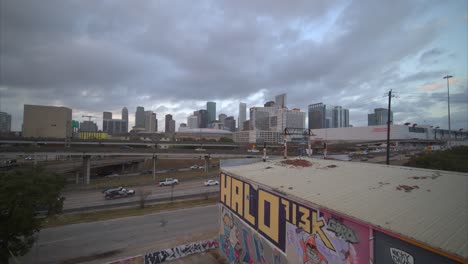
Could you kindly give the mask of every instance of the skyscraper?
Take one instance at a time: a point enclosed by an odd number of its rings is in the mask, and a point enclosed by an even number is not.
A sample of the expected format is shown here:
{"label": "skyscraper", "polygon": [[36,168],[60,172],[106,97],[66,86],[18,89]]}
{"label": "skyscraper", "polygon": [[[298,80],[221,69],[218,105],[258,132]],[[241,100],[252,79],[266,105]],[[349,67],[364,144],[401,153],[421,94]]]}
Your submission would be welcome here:
{"label": "skyscraper", "polygon": [[0,133],[7,133],[11,131],[11,115],[5,112],[0,112]]}
{"label": "skyscraper", "polygon": [[241,102],[239,105],[239,109],[238,124],[239,131],[243,131],[244,129],[244,123],[246,120],[246,104]]}
{"label": "skyscraper", "polygon": [[[387,124],[388,116],[388,109],[382,108],[376,108],[372,114],[368,114],[368,126],[379,125],[385,125]],[[393,113],[394,112],[390,111],[390,121],[394,122],[393,121]]]}
{"label": "skyscraper", "polygon": [[169,121],[169,129],[171,132],[169,133],[175,133],[176,123],[176,121],[172,119],[172,120]]}
{"label": "skyscraper", "polygon": [[236,126],[236,121],[233,116],[231,116],[227,117],[224,121],[224,126],[225,130],[232,131],[230,132],[235,132]]}
{"label": "skyscraper", "polygon": [[210,123],[216,120],[216,103],[214,102],[207,102],[208,119],[208,123]]}
{"label": "skyscraper", "polygon": [[308,106],[308,123],[309,129],[315,129],[326,128],[325,119],[325,114],[326,106],[322,103],[315,103],[317,104],[312,104]]}
{"label": "skyscraper", "polygon": [[[167,114],[165,117],[165,132],[168,133],[175,133],[175,122],[173,119],[171,114]],[[173,121],[174,121],[174,122],[170,122]]]}
{"label": "skyscraper", "polygon": [[224,120],[226,119],[227,115],[225,114],[221,114],[218,116],[218,120],[222,123],[224,124]]}
{"label": "skyscraper", "polygon": [[308,110],[309,117],[309,129],[334,128],[345,127],[349,127],[349,110],[345,109],[340,106],[336,106],[326,105],[322,103],[310,104]]}
{"label": "skyscraper", "polygon": [[145,111],[145,130],[149,132],[156,132],[157,130],[157,124],[156,113],[155,113],[151,111]]}
{"label": "skyscraper", "polygon": [[[122,112],[122,121],[123,119],[126,123],[126,127],[128,130],[128,109],[125,107],[123,107]],[[126,133],[129,131],[127,130],[128,131],[123,131]]]}
{"label": "skyscraper", "polygon": [[274,107],[251,107],[250,110],[250,125],[251,129],[266,130],[270,130],[270,128],[275,127],[276,127],[277,123],[276,118],[271,118],[275,116],[276,116],[276,108]]}
{"label": "skyscraper", "polygon": [[138,106],[136,110],[135,117],[135,127],[138,128],[145,128],[145,112],[144,107]]}
{"label": "skyscraper", "polygon": [[349,110],[347,109],[345,109],[340,106],[335,106],[333,109],[333,128],[345,127],[349,127]]}
{"label": "skyscraper", "polygon": [[187,118],[187,122],[188,128],[195,129],[193,128],[198,128],[198,117],[194,115],[192,115]]}
{"label": "skyscraper", "polygon": [[279,107],[280,108],[286,108],[287,106],[286,107],[287,101],[287,97],[286,93],[282,93],[284,94],[277,95],[275,98],[275,105]]}
{"label": "skyscraper", "polygon": [[206,128],[208,127],[209,119],[209,114],[207,110],[203,110],[203,109],[198,111],[199,117],[199,128]]}
{"label": "skyscraper", "polygon": [[285,108],[280,108],[277,112],[277,120],[276,131],[282,132],[286,128],[295,128],[304,129],[305,125],[306,113],[297,108],[295,108],[291,110],[289,110]]}

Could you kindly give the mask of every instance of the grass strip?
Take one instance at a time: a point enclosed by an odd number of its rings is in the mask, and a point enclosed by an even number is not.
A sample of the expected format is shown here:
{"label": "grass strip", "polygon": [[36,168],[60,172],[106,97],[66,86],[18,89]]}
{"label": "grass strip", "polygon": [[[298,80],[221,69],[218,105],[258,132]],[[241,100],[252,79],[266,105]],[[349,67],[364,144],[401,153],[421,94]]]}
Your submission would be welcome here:
{"label": "grass strip", "polygon": [[171,202],[145,206],[145,208],[136,208],[138,207],[107,210],[91,212],[76,213],[62,214],[47,218],[44,223],[44,228],[56,227],[71,224],[90,222],[133,216],[137,216],[169,210],[173,210],[185,208],[189,208],[199,206],[213,204],[217,203],[219,199],[217,198],[213,198],[181,201],[170,203]]}

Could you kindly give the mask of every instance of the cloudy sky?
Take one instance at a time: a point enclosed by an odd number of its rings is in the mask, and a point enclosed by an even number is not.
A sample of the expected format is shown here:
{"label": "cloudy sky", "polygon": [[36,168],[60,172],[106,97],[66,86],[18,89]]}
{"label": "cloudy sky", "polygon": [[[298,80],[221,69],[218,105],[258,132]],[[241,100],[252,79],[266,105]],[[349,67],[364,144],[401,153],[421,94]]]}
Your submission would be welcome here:
{"label": "cloudy sky", "polygon": [[409,122],[447,127],[447,87],[443,75],[453,75],[450,88],[452,129],[468,128],[468,1],[374,0],[235,1],[184,1],[164,0],[155,1],[1,0],[0,5],[0,78],[1,110],[12,114],[12,129],[21,129],[24,104],[67,106],[73,109],[73,119],[82,120],[82,115],[94,115],[101,126],[103,111],[111,111],[117,119],[123,106],[129,109],[132,126],[137,105],[157,113],[160,131],[164,126],[164,115],[171,112],[179,125],[193,111],[206,107],[206,101],[217,101],[217,114],[224,113],[238,117],[238,102],[246,102],[248,106],[260,106],[280,93],[288,93],[288,106],[306,110],[308,104],[322,102],[350,109],[350,123],[356,126],[367,126],[367,114],[374,108],[387,106],[386,92],[391,89],[398,95],[393,101],[395,123]]}

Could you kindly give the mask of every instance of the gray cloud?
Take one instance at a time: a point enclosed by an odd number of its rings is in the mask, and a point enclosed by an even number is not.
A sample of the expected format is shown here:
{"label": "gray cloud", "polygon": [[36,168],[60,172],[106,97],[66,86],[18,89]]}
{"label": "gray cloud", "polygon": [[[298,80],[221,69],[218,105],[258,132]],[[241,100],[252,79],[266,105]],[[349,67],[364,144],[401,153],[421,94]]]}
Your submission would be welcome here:
{"label": "gray cloud", "polygon": [[420,63],[437,63],[438,61],[437,59],[446,52],[444,52],[444,51],[439,48],[433,48],[431,49],[426,51],[422,54],[421,55],[419,59]]}
{"label": "gray cloud", "polygon": [[[400,89],[412,89],[419,83],[431,83],[448,70],[442,67],[435,69],[423,65],[409,72],[401,70],[403,62],[411,58],[424,62],[443,59],[444,52],[453,53],[449,50],[438,48],[431,44],[443,32],[437,23],[419,23],[418,18],[428,16],[432,12],[427,1],[297,1],[293,4],[283,1],[201,1],[191,5],[181,1],[129,1],[95,2],[50,0],[38,2],[5,0],[0,11],[0,51],[0,85],[3,89],[3,109],[14,113],[15,127],[20,128],[23,103],[67,105],[77,112],[88,112],[99,116],[103,110],[118,112],[124,105],[133,113],[137,104],[157,112],[159,121],[167,113],[174,113],[179,122],[187,122],[183,116],[203,107],[205,101],[216,100],[226,114],[236,116],[238,101],[248,101],[251,106],[271,100],[276,93],[287,92],[290,106],[305,109],[308,104],[323,101],[330,104],[340,104],[351,109],[352,117],[363,121],[366,112],[385,103],[384,92],[396,87]],[[412,112],[417,106],[412,104],[407,110]]]}

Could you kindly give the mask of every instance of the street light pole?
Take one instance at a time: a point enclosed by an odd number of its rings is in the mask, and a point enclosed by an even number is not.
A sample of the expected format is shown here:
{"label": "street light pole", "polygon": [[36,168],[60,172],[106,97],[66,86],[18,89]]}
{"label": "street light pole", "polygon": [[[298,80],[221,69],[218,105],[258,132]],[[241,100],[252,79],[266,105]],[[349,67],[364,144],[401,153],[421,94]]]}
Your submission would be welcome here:
{"label": "street light pole", "polygon": [[453,77],[454,76],[448,75],[447,75],[442,78],[447,80],[447,89],[448,107],[448,126],[449,134],[448,143],[448,147],[450,147],[451,133],[451,125],[450,108],[450,101],[449,84],[449,79]]}

